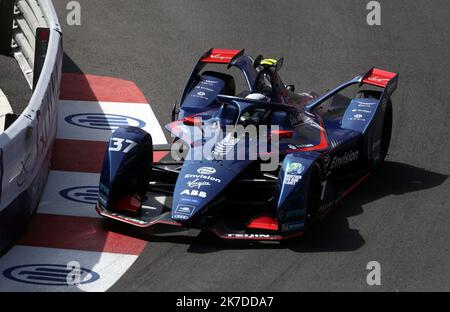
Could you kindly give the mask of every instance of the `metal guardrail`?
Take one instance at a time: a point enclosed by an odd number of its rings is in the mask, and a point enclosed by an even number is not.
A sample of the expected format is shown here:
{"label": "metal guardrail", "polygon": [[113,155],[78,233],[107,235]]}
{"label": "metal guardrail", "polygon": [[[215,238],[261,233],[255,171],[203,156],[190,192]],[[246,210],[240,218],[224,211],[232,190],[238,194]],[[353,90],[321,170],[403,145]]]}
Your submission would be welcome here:
{"label": "metal guardrail", "polygon": [[48,25],[41,6],[37,0],[17,0],[14,9],[13,30],[12,43],[13,53],[22,70],[31,89],[33,86],[33,72],[35,60],[35,45],[37,29],[40,27],[48,27]]}
{"label": "metal guardrail", "polygon": [[28,106],[15,122],[0,135],[0,252],[9,246],[12,242],[23,229],[36,209],[48,175],[53,142],[56,134],[57,109],[63,57],[62,36],[56,13],[52,4],[51,0],[18,0],[16,6],[20,12],[14,11],[14,19],[13,41],[17,44],[13,54],[21,53],[26,60],[27,64],[19,63],[21,67],[27,65],[31,70],[37,47],[31,43],[36,35],[38,28],[44,25],[49,26],[45,29],[49,35],[45,48],[46,52],[41,71]]}

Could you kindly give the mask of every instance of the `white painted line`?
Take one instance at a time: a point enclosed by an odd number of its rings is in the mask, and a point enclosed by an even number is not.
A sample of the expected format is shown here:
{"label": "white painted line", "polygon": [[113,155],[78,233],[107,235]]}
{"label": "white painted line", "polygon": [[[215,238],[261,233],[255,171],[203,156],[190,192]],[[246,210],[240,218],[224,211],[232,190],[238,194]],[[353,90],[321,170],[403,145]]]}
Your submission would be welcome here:
{"label": "white painted line", "polygon": [[108,141],[113,131],[120,125],[128,125],[140,127],[151,134],[154,144],[166,144],[167,142],[162,129],[149,104],[106,102],[72,101],[61,100],[59,105],[58,128],[57,138],[64,139],[68,139],[98,141]]}
{"label": "white painted line", "polygon": [[[5,255],[0,260],[0,292],[72,292],[89,291],[100,292],[105,291],[113,285],[126,271],[134,262],[138,257],[134,255],[130,255],[61,249],[24,246],[19,245],[14,247]],[[63,271],[67,269],[67,264],[73,261],[78,262],[82,269],[87,269],[94,273],[83,273],[80,277],[81,282],[87,283],[78,285],[69,285],[64,282],[70,276]],[[45,283],[56,283],[65,285],[42,285]],[[73,269],[71,273],[77,273]],[[94,280],[96,276],[98,279]]]}

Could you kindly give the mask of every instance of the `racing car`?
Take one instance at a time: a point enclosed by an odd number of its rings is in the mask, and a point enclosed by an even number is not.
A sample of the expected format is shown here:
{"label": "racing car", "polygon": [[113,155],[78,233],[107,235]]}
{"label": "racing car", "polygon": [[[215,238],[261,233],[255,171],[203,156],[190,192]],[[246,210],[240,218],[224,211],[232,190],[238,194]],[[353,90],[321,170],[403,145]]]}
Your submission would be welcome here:
{"label": "racing car", "polygon": [[[172,121],[165,126],[174,139],[170,145],[153,145],[151,135],[140,128],[132,127],[119,128],[113,132],[105,155],[100,179],[99,194],[96,210],[100,215],[139,227],[151,227],[161,224],[207,230],[224,239],[267,241],[278,241],[299,236],[328,214],[338,202],[353,190],[384,162],[390,143],[393,119],[391,96],[398,85],[398,74],[373,68],[321,95],[310,92],[295,92],[295,86],[284,84],[279,74],[285,60],[247,56],[244,50],[213,49],[202,55],[192,71],[178,105],[174,104],[172,110]],[[236,75],[230,75],[234,68],[244,81],[243,90],[236,90]],[[155,205],[156,197],[165,197],[165,204]],[[245,127],[243,131],[223,131],[237,126]],[[255,131],[245,131],[247,126],[254,126]],[[207,65],[215,70],[204,70]],[[238,151],[238,145],[245,147]]]}

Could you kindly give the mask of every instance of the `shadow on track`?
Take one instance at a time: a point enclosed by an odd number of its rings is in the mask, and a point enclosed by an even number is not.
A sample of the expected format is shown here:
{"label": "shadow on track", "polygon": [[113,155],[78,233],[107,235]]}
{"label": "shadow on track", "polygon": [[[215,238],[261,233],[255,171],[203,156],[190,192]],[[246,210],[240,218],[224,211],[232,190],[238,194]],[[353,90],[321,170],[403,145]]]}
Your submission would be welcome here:
{"label": "shadow on track", "polygon": [[84,74],[83,72],[75,62],[65,53],[64,52],[63,61],[63,73],[71,73]]}
{"label": "shadow on track", "polygon": [[132,228],[125,224],[107,221],[105,223],[111,230],[157,243],[169,243],[189,245],[188,252],[203,254],[230,249],[282,249],[287,248],[297,252],[324,252],[351,251],[359,249],[364,245],[365,241],[358,231],[349,227],[348,218],[354,216],[363,214],[363,205],[391,195],[397,195],[419,191],[436,187],[444,182],[449,176],[430,171],[410,165],[394,162],[386,162],[383,167],[373,173],[371,177],[337,206],[323,222],[317,225],[304,235],[298,239],[286,241],[282,243],[274,242],[261,243],[251,242],[223,241],[207,231],[198,231],[192,230],[180,232],[170,232],[170,228],[162,227],[157,229],[153,232]]}

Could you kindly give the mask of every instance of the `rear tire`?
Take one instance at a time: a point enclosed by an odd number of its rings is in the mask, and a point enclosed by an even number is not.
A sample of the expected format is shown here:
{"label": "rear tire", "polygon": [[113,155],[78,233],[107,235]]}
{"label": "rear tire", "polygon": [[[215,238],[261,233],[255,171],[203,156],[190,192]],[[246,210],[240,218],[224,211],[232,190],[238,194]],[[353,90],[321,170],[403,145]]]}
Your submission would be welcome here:
{"label": "rear tire", "polygon": [[308,187],[307,198],[306,212],[305,227],[306,230],[310,229],[313,225],[318,219],[318,212],[320,207],[321,201],[321,171],[319,165],[315,164],[312,169]]}
{"label": "rear tire", "polygon": [[393,113],[392,104],[390,100],[389,100],[386,106],[385,116],[384,116],[382,133],[380,147],[380,151],[381,163],[384,163],[386,156],[387,156],[390,144],[392,132]]}

